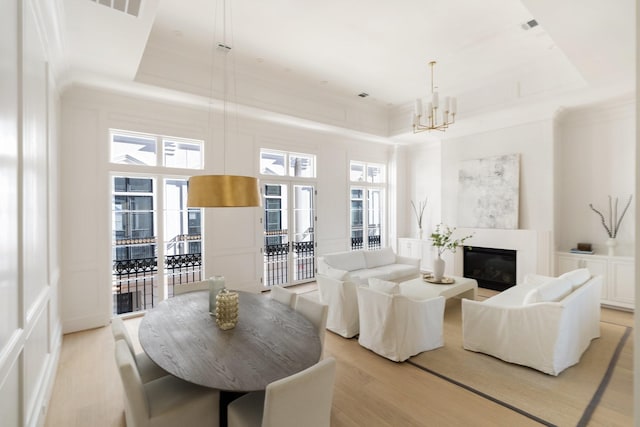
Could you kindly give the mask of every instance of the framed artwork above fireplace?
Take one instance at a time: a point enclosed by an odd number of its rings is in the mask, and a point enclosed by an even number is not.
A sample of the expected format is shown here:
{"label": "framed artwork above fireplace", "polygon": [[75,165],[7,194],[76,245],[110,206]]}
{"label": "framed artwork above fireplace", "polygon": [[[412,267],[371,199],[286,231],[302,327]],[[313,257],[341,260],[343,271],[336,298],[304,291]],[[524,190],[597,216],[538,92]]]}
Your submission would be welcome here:
{"label": "framed artwork above fireplace", "polygon": [[458,223],[460,227],[505,229],[518,229],[519,201],[519,154],[510,154],[478,159],[463,161],[460,166],[459,175],[458,202]]}

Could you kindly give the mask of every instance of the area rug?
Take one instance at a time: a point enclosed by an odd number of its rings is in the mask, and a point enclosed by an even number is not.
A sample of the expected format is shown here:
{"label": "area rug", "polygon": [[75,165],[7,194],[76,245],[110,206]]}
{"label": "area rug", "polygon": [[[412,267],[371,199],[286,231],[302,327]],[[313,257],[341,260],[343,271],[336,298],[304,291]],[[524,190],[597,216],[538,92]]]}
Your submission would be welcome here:
{"label": "area rug", "polygon": [[601,322],[601,337],[592,341],[578,364],[568,368],[556,377],[545,374],[530,368],[504,362],[496,358],[479,353],[469,351],[462,349],[461,306],[459,300],[447,301],[444,329],[445,347],[422,353],[411,358],[406,362],[520,413],[544,425],[553,426],[577,426],[586,425],[608,383],[609,379],[621,350],[626,342],[631,330],[627,327],[610,323]]}

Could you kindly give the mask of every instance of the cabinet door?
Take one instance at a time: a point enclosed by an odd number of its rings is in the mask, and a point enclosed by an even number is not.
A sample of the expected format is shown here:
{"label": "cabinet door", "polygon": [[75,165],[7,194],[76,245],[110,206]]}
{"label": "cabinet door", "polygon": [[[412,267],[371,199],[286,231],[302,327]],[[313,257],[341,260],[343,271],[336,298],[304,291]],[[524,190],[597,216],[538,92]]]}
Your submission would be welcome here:
{"label": "cabinet door", "polygon": [[632,262],[624,261],[612,261],[609,284],[609,293],[608,298],[613,301],[618,302],[625,306],[633,307],[635,299],[634,278],[634,266]]}
{"label": "cabinet door", "polygon": [[580,258],[571,256],[558,256],[557,263],[557,276],[567,272],[580,268],[579,265]]}

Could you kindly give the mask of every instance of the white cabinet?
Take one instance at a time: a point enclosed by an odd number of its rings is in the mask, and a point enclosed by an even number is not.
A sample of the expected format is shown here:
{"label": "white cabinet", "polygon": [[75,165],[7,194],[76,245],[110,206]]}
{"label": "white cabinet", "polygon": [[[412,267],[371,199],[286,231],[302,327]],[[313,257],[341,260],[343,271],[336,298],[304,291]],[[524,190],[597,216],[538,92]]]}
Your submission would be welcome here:
{"label": "white cabinet", "polygon": [[633,309],[635,300],[634,293],[634,257],[613,257],[598,255],[590,255],[574,254],[566,252],[559,252],[557,255],[557,263],[556,267],[558,275],[577,268],[588,268],[592,275],[603,275],[602,304],[629,309]]}
{"label": "white cabinet", "polygon": [[421,269],[426,270],[431,270],[433,262],[431,241],[412,238],[398,238],[398,255],[406,256],[421,259]]}

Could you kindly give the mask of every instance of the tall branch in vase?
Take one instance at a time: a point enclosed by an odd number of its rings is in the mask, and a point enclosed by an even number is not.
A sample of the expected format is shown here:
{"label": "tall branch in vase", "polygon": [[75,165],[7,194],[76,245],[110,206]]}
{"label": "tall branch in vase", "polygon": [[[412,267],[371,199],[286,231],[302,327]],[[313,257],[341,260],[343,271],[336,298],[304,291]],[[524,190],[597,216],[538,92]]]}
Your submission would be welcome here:
{"label": "tall branch in vase", "polygon": [[609,207],[608,218],[606,219],[602,212],[593,207],[593,203],[588,205],[600,218],[602,224],[609,238],[616,238],[622,221],[632,201],[632,195],[630,195],[629,199],[620,216],[618,218],[618,197],[616,197],[614,202],[610,194],[608,197],[609,201]]}
{"label": "tall branch in vase", "polygon": [[411,204],[413,208],[414,213],[416,217],[418,228],[419,237],[421,240],[422,236],[422,221],[425,208],[427,204],[427,198],[425,198],[424,201],[420,201],[417,208],[415,203],[411,199]]}

